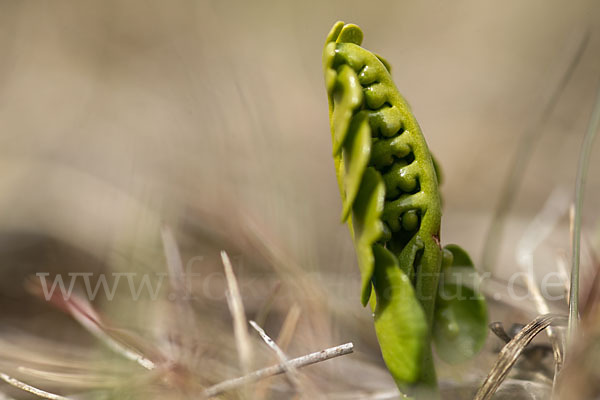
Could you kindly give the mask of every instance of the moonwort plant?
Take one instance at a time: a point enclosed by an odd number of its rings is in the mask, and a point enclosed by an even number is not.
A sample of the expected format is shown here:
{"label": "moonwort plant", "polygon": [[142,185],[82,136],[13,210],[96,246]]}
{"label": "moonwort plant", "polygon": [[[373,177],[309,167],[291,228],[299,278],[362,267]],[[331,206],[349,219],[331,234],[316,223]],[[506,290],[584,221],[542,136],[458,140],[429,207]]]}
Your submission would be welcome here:
{"label": "moonwort plant", "polygon": [[323,63],[329,106],[334,162],[343,205],[342,222],[347,221],[354,243],[362,280],[361,301],[364,306],[369,302],[373,312],[375,329],[385,363],[401,391],[420,399],[438,397],[431,342],[435,343],[437,355],[446,362],[461,362],[477,353],[484,343],[487,330],[487,313],[484,299],[464,277],[473,272],[473,265],[468,255],[457,245],[440,246],[441,204],[439,189],[440,171],[429,150],[419,126],[407,103],[395,87],[390,74],[390,65],[381,57],[361,47],[363,36],[361,29],[356,25],[337,22],[328,35],[323,52]]}

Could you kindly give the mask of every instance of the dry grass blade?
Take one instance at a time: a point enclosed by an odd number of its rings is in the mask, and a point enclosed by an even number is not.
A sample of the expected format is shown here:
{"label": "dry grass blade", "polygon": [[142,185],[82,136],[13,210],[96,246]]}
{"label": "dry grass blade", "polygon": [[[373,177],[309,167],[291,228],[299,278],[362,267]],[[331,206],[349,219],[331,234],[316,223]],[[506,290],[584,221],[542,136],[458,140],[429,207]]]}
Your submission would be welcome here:
{"label": "dry grass blade", "polygon": [[504,346],[499,355],[498,359],[474,398],[474,400],[489,400],[493,396],[497,389],[507,376],[513,366],[524,349],[533,339],[536,335],[552,324],[567,323],[567,317],[560,315],[549,314],[538,316],[521,330],[509,343]]}
{"label": "dry grass blade", "polygon": [[281,288],[281,282],[276,282],[275,286],[274,286],[269,295],[255,316],[254,321],[258,324],[262,326],[265,322],[271,310],[277,296]]}
{"label": "dry grass blade", "polygon": [[[285,352],[292,338],[296,328],[297,323],[299,319],[301,311],[300,306],[294,302],[283,323],[276,341],[279,345],[280,349]],[[267,394],[270,385],[267,379],[256,386],[255,394],[256,398],[267,398]]]}
{"label": "dry grass blade", "polygon": [[247,327],[247,323],[243,304],[237,281],[229,258],[226,252],[222,250],[221,256],[224,267],[228,288],[227,302],[234,322],[234,333],[239,354],[240,362],[243,373],[246,374],[250,371],[250,367],[252,358],[252,351],[250,339]]}
{"label": "dry grass blade", "polygon": [[252,327],[256,330],[263,340],[277,355],[280,361],[284,363],[288,361],[288,358],[283,351],[275,342],[275,341],[268,336],[262,327],[259,326],[256,322],[251,320],[249,322]]}
{"label": "dry grass blade", "polygon": [[39,389],[20,381],[5,374],[0,372],[0,379],[1,379],[10,385],[35,395],[42,398],[53,400],[72,400],[67,397],[55,394]]}
{"label": "dry grass blade", "polygon": [[277,343],[279,343],[280,348],[285,351],[290,343],[296,328],[301,312],[300,306],[296,303],[294,303],[291,308],[286,317],[282,325],[282,327],[277,339]]}
{"label": "dry grass blade", "polygon": [[99,388],[111,388],[123,383],[123,379],[120,377],[114,376],[107,374],[86,374],[80,371],[74,372],[65,372],[61,371],[57,372],[22,366],[17,367],[18,372],[27,375],[25,376],[46,380],[52,382],[60,382],[62,387],[66,387],[68,384],[68,388],[86,389],[90,387]]}
{"label": "dry grass blade", "polygon": [[184,293],[185,289],[184,269],[179,249],[176,241],[171,229],[167,225],[161,228],[161,236],[168,269],[171,282],[171,284],[176,291]]}
{"label": "dry grass blade", "polygon": [[[192,359],[198,356],[197,352],[196,339],[193,333],[197,331],[197,325],[194,311],[190,300],[192,295],[191,290],[186,285],[186,272],[183,265],[181,254],[174,235],[171,229],[167,226],[163,226],[161,230],[161,234],[170,283],[173,290],[169,295],[169,299],[174,310],[173,314],[175,317],[174,323],[168,328],[168,332],[171,346],[169,350],[172,359],[181,360],[185,358]],[[180,332],[187,332],[190,334],[182,335]],[[178,344],[172,344],[173,340]]]}
{"label": "dry grass blade", "polygon": [[[73,318],[85,329],[113,351],[128,359],[136,362],[146,369],[153,370],[156,366],[153,360],[147,357],[126,341],[117,339],[116,335],[120,331],[111,327],[104,322],[88,300],[72,293],[70,297],[66,298],[54,292],[49,300],[52,305],[69,314]],[[42,296],[42,291],[39,281],[28,280],[26,284],[27,289],[38,296]],[[155,358],[165,358],[162,354],[157,353]],[[133,336],[128,334],[123,336]]]}
{"label": "dry grass blade", "polygon": [[286,371],[290,379],[298,391],[300,390],[300,383],[298,375],[298,371],[292,366],[288,364],[288,357],[284,352],[266,333],[255,321],[249,321],[250,325],[256,330],[263,340],[276,354],[280,362],[286,365]]}
{"label": "dry grass blade", "polygon": [[156,366],[154,362],[143,355],[133,348],[117,340],[110,335],[102,322],[89,303],[82,299],[73,296],[66,301],[67,309],[74,319],[78,321],[85,329],[102,342],[110,349],[128,359],[136,362],[146,369],[153,370]]}
{"label": "dry grass blade", "polygon": [[587,174],[593,143],[600,125],[600,86],[597,92],[597,97],[584,139],[581,148],[577,172],[575,191],[575,207],[574,222],[572,238],[572,260],[571,279],[569,309],[568,344],[573,340],[577,330],[579,315],[578,305],[579,301],[579,271],[580,257],[581,225],[584,192]]}
{"label": "dry grass blade", "polygon": [[204,397],[214,397],[226,391],[238,388],[265,378],[283,373],[289,367],[300,368],[330,359],[352,353],[353,351],[353,343],[347,343],[345,344],[330,348],[293,359],[289,360],[287,363],[283,363],[252,372],[244,376],[223,382],[208,388],[204,392]]}

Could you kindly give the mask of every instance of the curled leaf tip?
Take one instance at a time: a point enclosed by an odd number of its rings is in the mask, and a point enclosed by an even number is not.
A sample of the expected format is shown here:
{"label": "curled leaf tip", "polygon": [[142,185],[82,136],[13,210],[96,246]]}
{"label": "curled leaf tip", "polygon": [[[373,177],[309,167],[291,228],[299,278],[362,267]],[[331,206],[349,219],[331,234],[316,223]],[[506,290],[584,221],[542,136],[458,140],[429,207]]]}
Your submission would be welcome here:
{"label": "curled leaf tip", "polygon": [[336,41],[338,43],[352,43],[358,45],[362,44],[363,37],[363,33],[361,29],[357,25],[353,24],[346,24],[342,28]]}
{"label": "curled leaf tip", "polygon": [[328,35],[326,40],[326,44],[330,43],[331,42],[336,42],[337,39],[341,31],[344,26],[344,22],[342,21],[337,21],[333,26]]}

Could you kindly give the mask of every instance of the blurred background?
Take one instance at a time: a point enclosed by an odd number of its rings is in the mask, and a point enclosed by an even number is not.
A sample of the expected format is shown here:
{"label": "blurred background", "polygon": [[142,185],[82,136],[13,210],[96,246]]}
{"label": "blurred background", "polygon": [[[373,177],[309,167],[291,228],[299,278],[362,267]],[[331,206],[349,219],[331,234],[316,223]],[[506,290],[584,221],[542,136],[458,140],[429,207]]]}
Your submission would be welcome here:
{"label": "blurred background", "polygon": [[[513,203],[507,211],[505,228],[497,241],[499,259],[493,264],[494,276],[505,280],[517,269],[516,250],[524,232],[552,194],[560,193],[555,227],[534,254],[539,271],[555,271],[557,257],[570,251],[568,208],[572,198],[579,151],[600,81],[600,3],[593,0],[480,2],[475,0],[435,1],[318,2],[266,1],[0,1],[0,6],[0,322],[7,341],[0,344],[7,355],[41,335],[54,343],[78,343],[93,352],[97,344],[75,322],[25,291],[25,280],[39,272],[166,271],[160,226],[171,227],[186,265],[194,264],[194,307],[201,328],[193,336],[210,349],[223,342],[209,359],[224,363],[206,376],[206,384],[239,375],[222,277],[207,281],[211,273],[221,273],[219,250],[229,250],[249,316],[264,311],[269,298],[275,298],[273,312],[263,322],[275,335],[294,304],[302,309],[290,351],[294,356],[349,341],[355,342],[357,370],[374,372],[369,382],[352,382],[350,361],[329,361],[312,379],[317,388],[327,376],[335,376],[330,392],[394,386],[381,365],[368,312],[358,302],[359,276],[350,235],[339,222],[341,207],[333,166],[326,99],[321,66],[322,44],[337,19],[358,24],[366,34],[363,46],[388,58],[398,88],[407,98],[444,172],[444,213],[442,243],[461,243],[481,268],[485,238],[503,196],[503,186],[520,149],[524,146]],[[105,300],[100,295],[94,304],[117,324],[151,340],[162,337],[172,313],[152,301]],[[583,269],[591,264],[592,249],[599,247],[600,161],[596,146],[585,191]],[[64,393],[84,391],[49,378],[24,374],[5,355],[0,368]],[[196,367],[203,374],[210,362],[203,356]],[[474,375],[486,374],[489,363]]]}

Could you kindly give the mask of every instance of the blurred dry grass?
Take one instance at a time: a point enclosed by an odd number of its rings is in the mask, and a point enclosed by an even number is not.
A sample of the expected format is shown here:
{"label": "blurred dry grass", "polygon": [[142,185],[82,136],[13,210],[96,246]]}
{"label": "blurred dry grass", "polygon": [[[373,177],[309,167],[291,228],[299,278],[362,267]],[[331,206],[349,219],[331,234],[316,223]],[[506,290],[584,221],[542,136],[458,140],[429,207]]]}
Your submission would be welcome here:
{"label": "blurred dry grass", "polygon": [[[320,61],[323,38],[334,21],[340,19],[359,24],[365,32],[365,45],[389,59],[398,86],[410,102],[432,148],[445,169],[443,241],[460,243],[479,260],[484,236],[511,158],[527,129],[543,129],[511,212],[501,256],[499,275],[505,277],[515,270],[515,243],[556,185],[572,189],[578,152],[600,74],[600,4],[592,0],[484,3],[471,0],[447,2],[366,2],[70,1],[39,2],[2,0],[0,6],[0,298],[2,324],[86,345],[92,343],[70,320],[30,298],[21,287],[24,276],[41,271],[163,271],[165,262],[159,238],[160,225],[167,222],[175,231],[185,262],[202,255],[195,289],[204,296],[194,304],[204,328],[195,334],[205,349],[221,349],[194,367],[207,372],[207,383],[238,374],[222,280],[206,281],[206,277],[221,271],[217,251],[228,249],[240,274],[242,293],[250,314],[258,312],[278,280],[283,286],[266,327],[276,332],[292,304],[301,303],[302,315],[290,352],[298,354],[353,340],[358,348],[357,362],[341,361],[317,367],[310,379],[335,391],[393,387],[378,357],[368,311],[358,307],[358,274],[351,242],[345,228],[338,223],[340,206],[330,154],[330,140]],[[163,305],[115,301],[101,306],[117,323],[147,335],[167,324],[158,322]],[[542,127],[534,126],[547,98],[587,31],[591,40],[552,116]],[[585,224],[592,246],[599,247],[597,204],[600,198],[599,157],[593,158],[586,193]],[[553,271],[556,249],[568,250],[568,219],[564,216],[560,226],[536,254],[538,267]],[[468,367],[449,377],[470,380]],[[352,380],[356,375],[367,376],[359,383]],[[480,378],[486,368],[473,374]]]}

